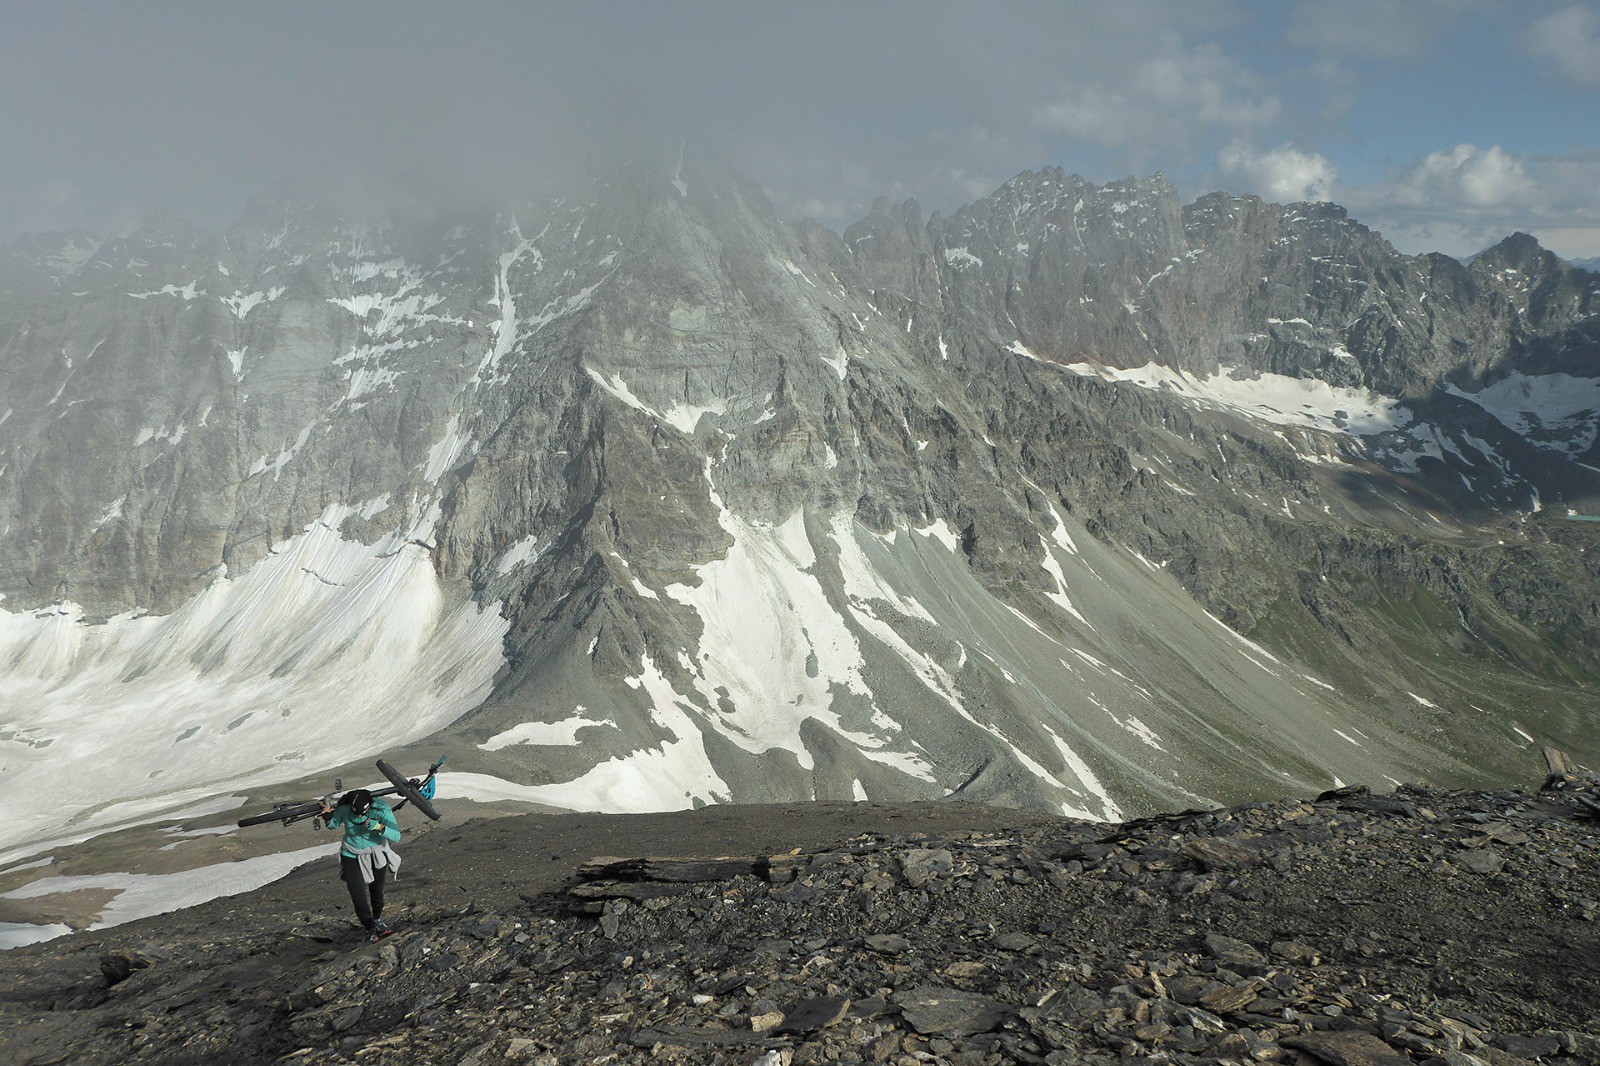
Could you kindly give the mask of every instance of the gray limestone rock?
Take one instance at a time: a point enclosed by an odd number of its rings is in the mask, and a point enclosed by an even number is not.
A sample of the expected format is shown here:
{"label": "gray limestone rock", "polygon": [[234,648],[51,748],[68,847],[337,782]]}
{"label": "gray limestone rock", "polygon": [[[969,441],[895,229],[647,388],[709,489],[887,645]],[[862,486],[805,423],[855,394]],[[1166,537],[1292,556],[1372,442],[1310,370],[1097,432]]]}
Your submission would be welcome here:
{"label": "gray limestone rock", "polygon": [[[1095,185],[1054,168],[1022,175],[947,218],[883,201],[843,235],[779,220],[761,193],[693,143],[663,136],[593,168],[567,196],[503,211],[356,222],[300,191],[275,189],[216,237],[158,218],[128,238],[30,237],[0,253],[0,665],[27,690],[0,713],[0,741],[44,781],[69,745],[106,765],[190,756],[42,824],[152,794],[279,782],[357,757],[334,746],[336,707],[387,725],[373,745],[424,742],[532,804],[643,809],[723,802],[959,796],[1103,820],[1358,779],[1503,780],[1522,766],[1518,734],[1597,756],[1583,695],[1600,675],[1600,555],[1579,516],[1600,513],[1593,390],[1600,331],[1594,280],[1517,234],[1472,262],[1402,255],[1339,207],[1210,195],[1185,206],[1163,178]],[[171,707],[173,690],[193,697],[139,734],[96,734],[99,708]],[[1254,860],[1231,844],[1190,858],[1218,870]],[[62,715],[54,692],[88,685]]]}

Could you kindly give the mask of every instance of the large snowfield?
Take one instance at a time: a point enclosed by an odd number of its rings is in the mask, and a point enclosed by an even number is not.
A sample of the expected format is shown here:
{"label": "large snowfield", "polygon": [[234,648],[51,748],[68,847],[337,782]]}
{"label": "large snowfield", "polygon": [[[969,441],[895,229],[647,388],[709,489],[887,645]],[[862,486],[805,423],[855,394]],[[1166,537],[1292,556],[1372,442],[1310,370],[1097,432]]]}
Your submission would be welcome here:
{"label": "large snowfield", "polygon": [[413,541],[434,517],[424,512],[373,546],[342,539],[335,529],[348,508],[330,507],[320,520],[282,544],[240,579],[221,578],[169,616],[120,616],[92,626],[72,603],[33,613],[0,613],[0,735],[9,739],[0,771],[7,783],[7,817],[0,826],[0,862],[122,826],[194,813],[194,804],[237,789],[299,777],[432,732],[483,701],[503,660],[502,639],[508,624],[495,607],[448,606],[426,549]]}

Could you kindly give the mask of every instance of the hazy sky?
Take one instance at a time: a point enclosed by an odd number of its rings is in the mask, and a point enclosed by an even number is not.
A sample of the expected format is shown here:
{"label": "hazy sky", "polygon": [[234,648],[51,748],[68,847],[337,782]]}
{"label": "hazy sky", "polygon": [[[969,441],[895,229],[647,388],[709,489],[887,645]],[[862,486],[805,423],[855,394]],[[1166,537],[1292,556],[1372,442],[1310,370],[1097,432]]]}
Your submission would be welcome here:
{"label": "hazy sky", "polygon": [[374,173],[409,170],[510,186],[570,149],[570,125],[608,99],[647,99],[695,124],[791,218],[810,214],[838,227],[862,215],[875,195],[916,195],[929,210],[964,204],[1020,171],[1054,163],[1096,181],[1165,171],[1187,200],[1216,187],[1278,200],[1335,199],[1407,251],[1473,252],[1515,229],[1529,230],[1566,257],[1600,256],[1600,0],[1107,0],[1103,2],[609,2],[82,3],[0,2],[0,234],[80,226],[106,234],[160,208],[208,229],[223,229],[279,173],[322,167]]}

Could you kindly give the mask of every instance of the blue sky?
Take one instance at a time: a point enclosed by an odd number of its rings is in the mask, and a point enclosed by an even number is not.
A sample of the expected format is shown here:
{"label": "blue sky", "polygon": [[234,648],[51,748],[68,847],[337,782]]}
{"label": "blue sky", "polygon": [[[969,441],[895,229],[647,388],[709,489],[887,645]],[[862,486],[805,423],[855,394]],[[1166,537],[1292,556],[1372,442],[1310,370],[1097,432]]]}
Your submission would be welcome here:
{"label": "blue sky", "polygon": [[150,210],[168,210],[210,230],[223,227],[279,172],[323,168],[378,175],[418,168],[513,189],[577,144],[575,131],[615,99],[639,93],[697,125],[792,218],[808,214],[839,227],[862,215],[876,195],[917,196],[927,208],[946,210],[984,194],[1019,171],[1054,163],[1096,181],[1163,171],[1187,200],[1216,188],[1278,200],[1335,199],[1405,250],[1469,254],[1520,228],[1570,258],[1600,257],[1600,0],[1286,0],[1122,0],[1118,2],[723,2],[212,4],[154,0],[136,5],[0,3],[7,30],[0,48],[0,239],[22,231],[82,226],[101,233],[128,229]]}

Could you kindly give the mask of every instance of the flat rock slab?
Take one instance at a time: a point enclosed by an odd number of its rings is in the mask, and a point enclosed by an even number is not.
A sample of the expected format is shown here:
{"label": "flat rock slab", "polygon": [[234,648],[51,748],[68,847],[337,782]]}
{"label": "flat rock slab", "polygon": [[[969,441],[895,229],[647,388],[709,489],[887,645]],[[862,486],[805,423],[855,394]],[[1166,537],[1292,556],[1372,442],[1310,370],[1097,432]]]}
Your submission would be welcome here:
{"label": "flat rock slab", "polygon": [[849,998],[838,996],[824,996],[807,999],[794,1004],[784,1011],[784,1020],[777,1028],[778,1033],[808,1033],[828,1027],[840,1021],[850,1010],[852,1002]]}
{"label": "flat rock slab", "polygon": [[922,985],[908,991],[896,993],[894,999],[904,1018],[918,1033],[927,1036],[961,1037],[995,1030],[1010,1013],[1004,1005],[984,995],[933,985]]}
{"label": "flat rock slab", "polygon": [[578,870],[579,878],[586,881],[614,880],[695,883],[724,880],[743,875],[757,875],[767,864],[766,857],[742,856],[724,856],[705,858],[599,856],[582,863]]}
{"label": "flat rock slab", "polygon": [[953,854],[947,849],[937,848],[911,851],[901,857],[902,874],[912,887],[919,888],[940,876],[950,873],[954,864]]}
{"label": "flat rock slab", "polygon": [[1251,865],[1257,861],[1257,855],[1248,848],[1226,840],[1213,838],[1197,838],[1186,843],[1179,849],[1181,854],[1191,859],[1208,871],[1228,871]]}
{"label": "flat rock slab", "polygon": [[758,1045],[765,1044],[769,1038],[767,1033],[753,1030],[709,1029],[680,1026],[664,1026],[655,1028],[642,1028],[634,1032],[628,1041],[634,1046],[647,1048],[659,1045],[690,1047]]}
{"label": "flat rock slab", "polygon": [[1356,1031],[1313,1033],[1285,1037],[1280,1041],[1283,1045],[1307,1052],[1316,1059],[1332,1066],[1410,1066],[1412,1060],[1407,1056],[1397,1052],[1382,1040],[1368,1033]]}
{"label": "flat rock slab", "polygon": [[641,901],[649,899],[685,894],[691,886],[683,883],[598,881],[578,884],[568,890],[569,896],[575,899],[588,900],[627,899]]}
{"label": "flat rock slab", "polygon": [[1504,857],[1495,850],[1486,848],[1479,850],[1470,850],[1451,857],[1453,864],[1472,873],[1487,875],[1498,873],[1504,865]]}

